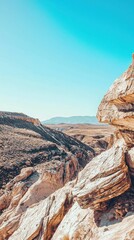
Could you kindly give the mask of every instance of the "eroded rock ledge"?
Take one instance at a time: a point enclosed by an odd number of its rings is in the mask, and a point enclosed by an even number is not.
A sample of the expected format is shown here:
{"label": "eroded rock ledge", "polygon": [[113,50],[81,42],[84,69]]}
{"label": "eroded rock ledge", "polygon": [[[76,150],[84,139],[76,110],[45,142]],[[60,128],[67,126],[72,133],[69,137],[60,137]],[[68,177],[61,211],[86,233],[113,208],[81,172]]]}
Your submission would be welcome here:
{"label": "eroded rock ledge", "polygon": [[101,210],[105,209],[106,205],[106,201],[107,201],[115,197],[120,195],[130,188],[131,182],[128,171],[128,168],[125,162],[125,155],[126,147],[123,141],[119,140],[112,148],[106,151],[95,158],[82,170],[78,177],[78,181],[73,190],[73,194],[76,199],[81,207],[84,208],[90,207],[91,208]]}
{"label": "eroded rock ledge", "polygon": [[104,97],[98,109],[97,118],[98,116],[99,121],[111,124],[117,127],[119,131],[124,138],[127,143],[131,146],[133,146],[134,144],[134,53],[133,55],[133,61],[128,70],[117,79]]}

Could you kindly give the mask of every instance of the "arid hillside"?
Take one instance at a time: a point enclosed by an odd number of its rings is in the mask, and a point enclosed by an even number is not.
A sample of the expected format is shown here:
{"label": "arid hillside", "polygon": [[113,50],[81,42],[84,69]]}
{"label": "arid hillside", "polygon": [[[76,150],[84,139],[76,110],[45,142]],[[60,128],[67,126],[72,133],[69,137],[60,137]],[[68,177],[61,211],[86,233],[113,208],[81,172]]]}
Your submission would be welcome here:
{"label": "arid hillside", "polygon": [[[49,128],[42,125],[38,119],[31,118],[23,114],[16,113],[0,112],[0,188],[4,185],[14,177],[19,174],[21,169],[32,166],[36,166],[39,164],[53,161],[59,165],[65,163],[66,167],[69,164],[71,175],[69,179],[77,175],[78,170],[84,167],[95,155],[95,151],[89,146],[63,133]],[[65,174],[67,170],[64,170],[64,182],[66,178]],[[77,163],[74,164],[72,158],[76,158],[75,159]],[[74,167],[74,171],[70,169]],[[69,175],[69,169],[68,172]]]}

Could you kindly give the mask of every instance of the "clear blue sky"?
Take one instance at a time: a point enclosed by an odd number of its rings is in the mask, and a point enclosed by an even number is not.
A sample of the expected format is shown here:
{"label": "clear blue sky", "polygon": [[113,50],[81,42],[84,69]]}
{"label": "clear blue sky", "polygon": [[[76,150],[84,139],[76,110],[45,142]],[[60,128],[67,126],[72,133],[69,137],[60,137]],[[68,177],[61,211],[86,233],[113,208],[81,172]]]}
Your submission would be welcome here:
{"label": "clear blue sky", "polygon": [[55,116],[88,115],[95,115],[99,104],[103,96],[115,79],[123,73],[127,68],[131,62],[131,55],[134,48],[134,0],[111,1],[105,0],[21,0],[0,0],[0,87],[1,91],[0,96],[0,110],[23,112],[34,117],[40,118],[42,120]]}

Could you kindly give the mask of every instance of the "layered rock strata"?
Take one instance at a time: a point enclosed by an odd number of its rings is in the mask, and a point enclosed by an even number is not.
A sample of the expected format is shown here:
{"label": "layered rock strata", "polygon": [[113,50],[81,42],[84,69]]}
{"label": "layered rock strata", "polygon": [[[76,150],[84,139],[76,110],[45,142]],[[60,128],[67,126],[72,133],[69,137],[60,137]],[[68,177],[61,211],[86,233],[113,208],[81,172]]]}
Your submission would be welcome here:
{"label": "layered rock strata", "polygon": [[126,149],[124,145],[123,146],[123,141],[120,140],[110,149],[101,154],[97,157],[92,160],[81,172],[78,176],[78,180],[73,190],[73,194],[76,199],[81,207],[84,208],[90,207],[91,208],[100,210],[105,208],[105,202],[123,193],[130,187],[131,183],[130,176],[129,178],[128,168],[125,162],[125,153]]}
{"label": "layered rock strata", "polygon": [[127,143],[131,146],[133,146],[134,144],[134,53],[133,56],[133,61],[129,68],[128,69],[121,77],[116,80],[107,93],[104,97],[99,107],[97,116],[99,120],[99,121],[111,124],[117,127],[119,131],[124,138]]}

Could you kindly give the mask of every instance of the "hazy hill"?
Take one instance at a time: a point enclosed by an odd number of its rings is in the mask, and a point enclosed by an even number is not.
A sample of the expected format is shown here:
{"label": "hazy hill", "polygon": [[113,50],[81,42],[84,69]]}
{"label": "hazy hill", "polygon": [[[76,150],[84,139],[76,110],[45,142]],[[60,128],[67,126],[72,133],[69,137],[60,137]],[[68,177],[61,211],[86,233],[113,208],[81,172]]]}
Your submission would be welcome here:
{"label": "hazy hill", "polygon": [[91,124],[99,124],[99,123],[96,117],[94,116],[72,116],[70,117],[54,117],[49,119],[42,122],[44,124],[59,124],[63,123],[70,124],[86,124],[84,123]]}

